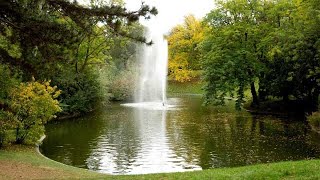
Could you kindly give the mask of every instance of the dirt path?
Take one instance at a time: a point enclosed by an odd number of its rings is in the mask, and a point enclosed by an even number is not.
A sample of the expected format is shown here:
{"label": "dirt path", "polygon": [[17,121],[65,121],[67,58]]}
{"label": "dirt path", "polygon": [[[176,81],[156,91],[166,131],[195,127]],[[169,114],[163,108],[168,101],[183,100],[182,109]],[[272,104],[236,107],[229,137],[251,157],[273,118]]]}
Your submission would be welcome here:
{"label": "dirt path", "polygon": [[104,177],[106,175],[98,173],[65,165],[51,160],[43,156],[36,150],[34,146],[13,145],[0,150],[0,180],[20,179],[24,180],[25,179],[78,179],[89,178],[94,179]]}
{"label": "dirt path", "polygon": [[51,167],[43,166],[39,165],[39,166],[26,163],[24,163],[13,161],[5,160],[1,160],[0,163],[0,179],[2,180],[13,179],[57,179],[70,178],[73,176],[72,175],[65,171],[61,170]]}

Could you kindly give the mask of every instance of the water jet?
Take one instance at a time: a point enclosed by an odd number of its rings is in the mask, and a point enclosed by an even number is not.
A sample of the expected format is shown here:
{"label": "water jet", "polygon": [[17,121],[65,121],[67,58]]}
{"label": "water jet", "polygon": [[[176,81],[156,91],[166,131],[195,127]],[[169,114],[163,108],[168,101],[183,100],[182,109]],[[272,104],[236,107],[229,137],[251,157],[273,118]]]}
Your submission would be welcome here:
{"label": "water jet", "polygon": [[164,33],[160,31],[159,24],[155,21],[149,24],[145,34],[148,39],[152,40],[153,44],[151,45],[143,45],[141,53],[139,75],[135,92],[135,98],[134,103],[123,104],[123,106],[143,108],[158,110],[166,110],[173,107],[173,105],[169,105],[166,95],[167,82],[168,64],[168,45],[167,41],[164,37]]}

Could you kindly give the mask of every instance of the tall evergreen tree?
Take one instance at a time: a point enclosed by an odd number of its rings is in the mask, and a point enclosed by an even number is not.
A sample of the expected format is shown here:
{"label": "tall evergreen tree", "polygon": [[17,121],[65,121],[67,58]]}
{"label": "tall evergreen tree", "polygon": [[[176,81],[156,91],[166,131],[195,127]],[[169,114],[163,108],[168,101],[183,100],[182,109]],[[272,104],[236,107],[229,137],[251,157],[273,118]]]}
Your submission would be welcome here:
{"label": "tall evergreen tree", "polygon": [[[0,2],[0,37],[6,42],[6,46],[0,46],[0,62],[8,64],[12,66],[18,67],[25,72],[38,77],[37,69],[48,68],[49,65],[58,61],[75,63],[74,59],[77,49],[77,45],[85,38],[91,35],[96,25],[103,26],[106,34],[111,32],[117,35],[126,36],[130,36],[124,31],[122,31],[122,27],[130,24],[136,21],[141,17],[148,18],[152,15],[158,14],[156,8],[151,8],[147,5],[143,4],[139,10],[135,11],[129,11],[120,5],[113,5],[95,4],[91,6],[80,5],[77,1],[71,2],[67,0],[9,0]],[[146,42],[145,38],[141,36],[131,37],[142,42]]]}

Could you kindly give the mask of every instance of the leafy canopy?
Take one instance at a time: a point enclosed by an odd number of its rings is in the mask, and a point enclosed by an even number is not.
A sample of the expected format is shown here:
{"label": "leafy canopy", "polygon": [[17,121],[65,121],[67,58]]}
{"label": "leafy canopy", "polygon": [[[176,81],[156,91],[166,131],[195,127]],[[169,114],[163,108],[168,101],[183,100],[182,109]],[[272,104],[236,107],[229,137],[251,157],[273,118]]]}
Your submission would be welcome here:
{"label": "leafy canopy", "polygon": [[201,54],[198,47],[199,43],[204,39],[205,26],[201,24],[201,21],[196,19],[193,15],[185,16],[184,25],[179,25],[173,28],[167,38],[169,46],[169,74],[170,78],[176,81],[182,82],[189,81],[196,76],[196,71],[202,69],[200,59]]}

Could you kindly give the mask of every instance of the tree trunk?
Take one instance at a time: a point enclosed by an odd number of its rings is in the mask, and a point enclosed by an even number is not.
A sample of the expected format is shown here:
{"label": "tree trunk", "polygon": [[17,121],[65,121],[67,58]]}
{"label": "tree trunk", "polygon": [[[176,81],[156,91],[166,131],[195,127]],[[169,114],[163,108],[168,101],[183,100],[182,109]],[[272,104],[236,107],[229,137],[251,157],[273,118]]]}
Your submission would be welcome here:
{"label": "tree trunk", "polygon": [[308,111],[309,111],[308,113],[312,114],[310,113],[317,111],[318,111],[319,101],[319,93],[316,89],[315,92],[309,94],[309,97],[307,98],[307,102],[306,102],[310,107]]}
{"label": "tree trunk", "polygon": [[259,106],[259,100],[257,95],[255,86],[254,82],[251,82],[250,87],[251,85],[251,92],[253,100],[253,101],[251,105],[252,106]]}
{"label": "tree trunk", "polygon": [[20,127],[16,128],[16,144],[22,144],[23,141],[22,140],[20,137],[20,128],[18,128]]}
{"label": "tree trunk", "polygon": [[287,103],[288,101],[289,103],[289,97],[288,93],[285,93],[283,96],[283,101]]}

